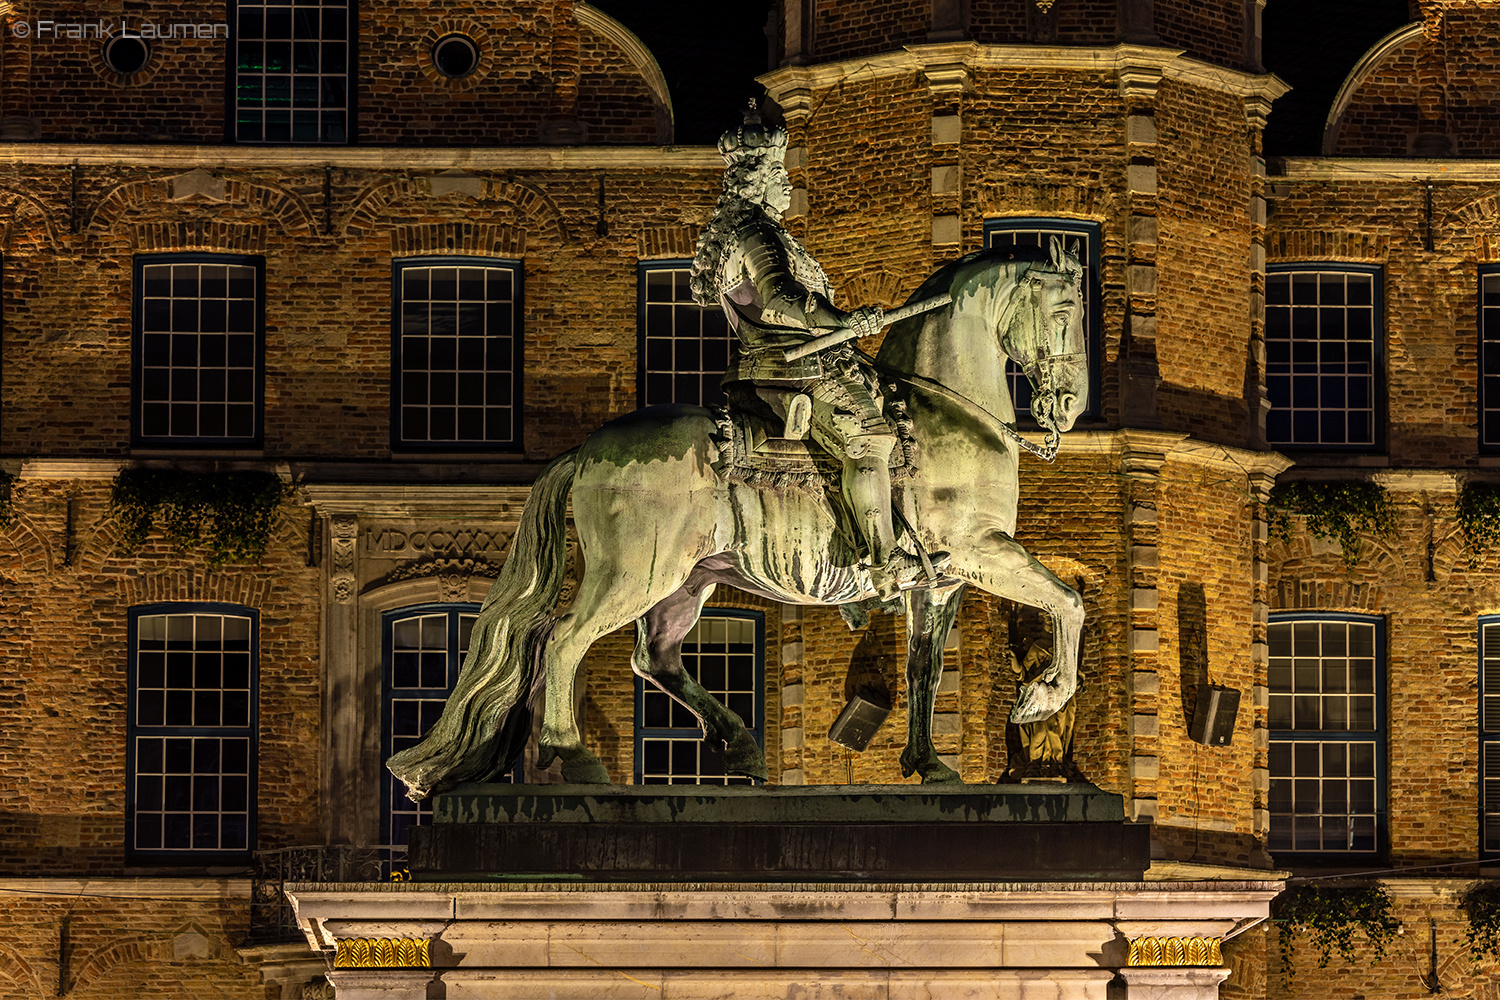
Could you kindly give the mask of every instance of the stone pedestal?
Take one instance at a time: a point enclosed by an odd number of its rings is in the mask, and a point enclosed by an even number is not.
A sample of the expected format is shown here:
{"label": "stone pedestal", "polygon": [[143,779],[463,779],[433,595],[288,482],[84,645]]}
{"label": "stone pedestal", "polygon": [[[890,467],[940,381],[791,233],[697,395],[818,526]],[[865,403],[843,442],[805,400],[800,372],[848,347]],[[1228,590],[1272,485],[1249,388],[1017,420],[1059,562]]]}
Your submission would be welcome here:
{"label": "stone pedestal", "polygon": [[413,830],[408,865],[417,882],[578,875],[599,881],[747,881],[1116,880],[1138,880],[1149,865],[1149,829],[1124,822],[1122,799],[1088,784],[1037,784],[1033,785],[728,787],[466,785],[435,799],[433,826]]}
{"label": "stone pedestal", "polygon": [[1124,822],[1121,800],[1088,785],[756,788],[469,786],[437,799],[434,826],[414,832],[410,882],[287,886],[308,943],[329,955],[339,1000],[421,1000],[433,996],[490,1000],[747,1000],[786,996],[950,1000],[1106,1000],[1127,983],[1129,1000],[1213,997],[1225,974],[1220,943],[1263,919],[1282,884],[1259,873],[1218,870],[1211,879],[1178,869],[1155,880],[1147,870],[1147,828]]}

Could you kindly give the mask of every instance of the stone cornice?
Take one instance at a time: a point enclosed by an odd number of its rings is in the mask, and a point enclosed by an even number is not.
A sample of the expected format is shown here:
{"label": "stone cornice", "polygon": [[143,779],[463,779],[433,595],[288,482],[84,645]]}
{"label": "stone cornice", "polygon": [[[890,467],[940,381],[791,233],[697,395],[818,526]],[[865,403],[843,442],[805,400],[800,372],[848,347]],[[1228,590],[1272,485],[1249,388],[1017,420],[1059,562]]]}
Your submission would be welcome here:
{"label": "stone cornice", "polygon": [[1091,431],[1073,431],[1062,435],[1059,455],[1119,455],[1128,451],[1160,454],[1163,458],[1212,469],[1247,474],[1258,473],[1275,477],[1295,463],[1276,451],[1255,451],[1197,440],[1183,433],[1130,428],[1113,430]]}
{"label": "stone cornice", "polygon": [[784,97],[829,88],[848,79],[888,77],[961,64],[971,69],[1027,69],[1102,73],[1147,72],[1196,86],[1212,89],[1264,104],[1286,94],[1290,86],[1272,74],[1252,74],[1207,64],[1184,55],[1183,50],[1131,44],[1102,47],[1023,45],[983,45],[969,41],[912,46],[871,56],[816,65],[782,67],[757,77],[774,99],[785,106]]}
{"label": "stone cornice", "polygon": [[1424,28],[1423,22],[1417,21],[1397,29],[1375,43],[1366,53],[1346,77],[1330,108],[1325,124],[1322,145],[1324,155],[1332,155],[1337,139],[1343,116],[1354,95],[1386,57],[1400,47],[1411,41],[1420,39]]}
{"label": "stone cornice", "polygon": [[372,147],[266,147],[219,145],[74,144],[23,142],[0,144],[0,165],[27,166],[98,166],[176,169],[321,169],[325,167],[348,169],[426,171],[452,170],[491,171],[708,170],[719,176],[724,163],[713,146],[591,147],[480,147],[442,148]]}
{"label": "stone cornice", "polygon": [[306,484],[301,488],[314,508],[322,515],[353,515],[371,518],[414,518],[504,520],[518,518],[530,493],[530,485],[414,485],[385,483],[381,484]]}
{"label": "stone cornice", "polygon": [[128,899],[209,901],[218,900],[245,901],[251,896],[251,880],[246,878],[216,878],[132,877],[81,879],[36,877],[32,878],[0,878],[0,893],[7,895],[25,895]]}
{"label": "stone cornice", "polygon": [[1287,157],[1278,160],[1269,179],[1275,181],[1354,181],[1391,182],[1434,181],[1484,183],[1500,182],[1500,159],[1363,159],[1320,157]]}

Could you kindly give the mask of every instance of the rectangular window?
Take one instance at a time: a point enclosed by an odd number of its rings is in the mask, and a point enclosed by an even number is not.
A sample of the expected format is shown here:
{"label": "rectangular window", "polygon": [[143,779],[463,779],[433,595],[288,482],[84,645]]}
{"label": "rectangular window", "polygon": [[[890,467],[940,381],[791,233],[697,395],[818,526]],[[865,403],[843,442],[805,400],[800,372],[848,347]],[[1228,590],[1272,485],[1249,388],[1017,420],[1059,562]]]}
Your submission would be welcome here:
{"label": "rectangular window", "polygon": [[263,258],[197,254],[137,256],[134,263],[134,328],[135,444],[140,445],[212,444],[258,446],[261,437],[263,366]]}
{"label": "rectangular window", "polygon": [[1305,265],[1274,265],[1266,274],[1265,330],[1267,362],[1267,393],[1272,407],[1267,416],[1267,441],[1274,445],[1317,448],[1372,448],[1380,442],[1380,413],[1378,401],[1381,356],[1380,277],[1378,269]]}
{"label": "rectangular window", "polygon": [[641,407],[675,402],[713,407],[724,403],[720,380],[729,364],[735,338],[719,305],[704,307],[694,303],[689,287],[689,266],[685,263],[652,263],[642,265],[639,274],[638,303],[638,396]]}
{"label": "rectangular window", "polygon": [[[384,675],[382,760],[419,743],[439,717],[457,681],[479,606],[472,604],[448,604],[409,608],[386,613],[383,623]],[[382,843],[405,847],[411,826],[428,824],[431,817],[430,799],[416,804],[405,797],[405,785],[382,767],[384,797]]]}
{"label": "rectangular window", "polygon": [[399,449],[514,449],[520,446],[519,407],[522,349],[519,325],[521,269],[519,262],[488,259],[425,258],[395,262],[393,288],[393,446]]}
{"label": "rectangular window", "polygon": [[[726,609],[705,609],[700,619],[682,642],[683,669],[717,700],[740,717],[757,741],[763,743],[764,707],[764,616],[761,612]],[[700,742],[702,731],[694,714],[653,684],[636,677],[636,784],[752,784],[752,778],[725,775],[721,746]]]}
{"label": "rectangular window", "polygon": [[1328,615],[1315,618],[1278,616],[1269,624],[1270,849],[1280,855],[1376,854],[1381,848],[1384,824],[1383,779],[1384,731],[1382,681],[1383,636],[1381,619],[1362,616]]}
{"label": "rectangular window", "polygon": [[1479,683],[1480,765],[1481,854],[1488,857],[1500,855],[1500,615],[1480,619],[1479,628],[1480,679]]}
{"label": "rectangular window", "polygon": [[256,756],[257,611],[232,605],[178,604],[132,608],[128,614],[129,692],[127,739],[128,800],[127,849],[136,856],[179,856],[242,855],[253,848]]}
{"label": "rectangular window", "polygon": [[[1067,250],[1076,248],[1084,269],[1082,287],[1084,316],[1088,332],[1088,357],[1090,368],[1089,404],[1084,416],[1093,418],[1099,414],[1100,309],[1099,260],[1100,226],[1095,223],[1061,219],[1018,218],[987,220],[984,227],[985,248],[1030,246],[1048,249],[1052,237],[1060,239]],[[1013,403],[1018,419],[1029,420],[1032,388],[1028,379],[1012,360],[1007,360],[1007,372]]]}
{"label": "rectangular window", "polygon": [[1488,265],[1480,269],[1479,334],[1479,360],[1480,370],[1478,376],[1480,444],[1489,449],[1500,448],[1500,266]]}
{"label": "rectangular window", "polygon": [[231,76],[233,140],[244,143],[348,143],[350,136],[352,96],[350,67],[353,7],[345,0],[237,0],[231,4],[231,48],[235,55]]}

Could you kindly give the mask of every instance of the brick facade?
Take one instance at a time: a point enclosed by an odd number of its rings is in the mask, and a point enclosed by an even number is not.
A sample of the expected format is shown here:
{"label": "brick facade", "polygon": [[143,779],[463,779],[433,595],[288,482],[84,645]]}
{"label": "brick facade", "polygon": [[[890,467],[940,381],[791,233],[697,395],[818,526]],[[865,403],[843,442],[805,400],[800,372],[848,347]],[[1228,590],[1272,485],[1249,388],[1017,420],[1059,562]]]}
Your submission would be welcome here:
{"label": "brick facade", "polygon": [[[354,143],[256,147],[226,143],[224,42],[160,41],[146,70],[125,81],[103,67],[96,40],[8,39],[0,81],[0,469],[13,475],[14,524],[0,533],[0,995],[51,992],[65,963],[71,996],[176,995],[297,996],[315,974],[251,944],[245,866],[159,864],[126,855],[127,617],[144,604],[224,602],[259,612],[256,849],[381,843],[382,623],[396,610],[480,601],[504,560],[530,485],[542,463],[637,404],[638,266],[690,258],[719,191],[714,149],[670,146],[672,112],[656,62],[625,29],[580,3],[541,1],[474,8],[365,4],[356,15]],[[1500,259],[1500,174],[1492,165],[1496,14],[1485,4],[1423,3],[1424,21],[1376,47],[1342,93],[1330,141],[1337,158],[1266,159],[1259,136],[1282,85],[1259,70],[1252,6],[1238,2],[861,4],[787,0],[778,11],[782,65],[761,78],[790,135],[791,228],[825,267],[842,304],[898,305],[941,262],[980,246],[992,220],[1057,220],[1098,226],[1098,409],[1067,436],[1055,464],[1023,458],[1017,539],[1082,595],[1087,615],[1073,756],[1081,770],[1153,829],[1153,855],[1165,864],[1385,875],[1406,930],[1379,965],[1281,968],[1276,929],[1255,928],[1226,943],[1227,997],[1419,994],[1432,919],[1444,990],[1490,996],[1500,972],[1466,961],[1456,897],[1481,870],[1477,619],[1500,611],[1494,552],[1470,560],[1455,508],[1465,483],[1492,481],[1498,460],[1479,444],[1479,274]],[[1314,864],[1273,849],[1270,625],[1284,615],[1376,615],[1383,644],[1380,851]],[[152,254],[236,254],[264,258],[263,413],[257,448],[132,446],[134,260]],[[895,783],[908,720],[902,619],[879,615],[857,633],[831,608],[798,608],[721,588],[711,604],[763,612],[766,758],[773,784]],[[521,427],[514,447],[425,451],[401,446],[392,433],[393,264],[455,257],[520,263]],[[1373,266],[1379,279],[1376,447],[1280,448],[1267,437],[1276,361],[1268,356],[1266,268]],[[274,471],[290,485],[263,561],[212,568],[160,536],[128,551],[109,507],[111,478],[123,467]],[[1042,627],[1017,606],[971,589],[948,647],[934,718],[937,750],[971,782],[997,782],[1011,761],[1012,659]],[[1295,519],[1290,539],[1270,537],[1262,503],[1276,480],[1374,479],[1393,498],[1397,527],[1350,564]],[[631,628],[600,639],[585,659],[585,741],[620,783],[637,772]],[[825,734],[859,687],[890,695],[894,709],[866,752],[853,754]],[[1208,747],[1187,736],[1198,693],[1213,684],[1241,694],[1229,744]],[[476,39],[482,63],[472,76],[450,81],[431,65],[430,44],[454,30]],[[161,23],[200,15],[162,2],[128,15]]]}

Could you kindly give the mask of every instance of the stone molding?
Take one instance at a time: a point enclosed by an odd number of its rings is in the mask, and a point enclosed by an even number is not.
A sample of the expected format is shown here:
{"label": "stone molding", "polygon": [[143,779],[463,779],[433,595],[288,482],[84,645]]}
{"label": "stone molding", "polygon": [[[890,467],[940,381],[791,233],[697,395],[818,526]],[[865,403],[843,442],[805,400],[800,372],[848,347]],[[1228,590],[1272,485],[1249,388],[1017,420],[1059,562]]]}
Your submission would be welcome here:
{"label": "stone molding", "polygon": [[430,968],[430,942],[423,938],[346,938],[336,940],[333,968]]}
{"label": "stone molding", "polygon": [[1183,55],[1185,50],[1133,44],[1098,47],[1042,45],[985,45],[969,41],[905,46],[902,50],[809,66],[785,66],[756,77],[790,115],[803,103],[793,98],[791,107],[781,98],[835,86],[857,73],[862,81],[917,73],[940,80],[945,89],[955,89],[961,70],[1021,69],[1125,74],[1134,79],[1144,74],[1234,95],[1260,107],[1287,93],[1291,87],[1273,74],[1253,74],[1215,66]]}
{"label": "stone molding", "polygon": [[301,488],[319,515],[354,515],[371,518],[462,519],[466,521],[506,521],[518,518],[531,491],[530,485],[306,484]]}
{"label": "stone molding", "polygon": [[1223,964],[1220,938],[1197,936],[1172,937],[1144,936],[1130,940],[1127,964],[1135,967],[1148,966],[1219,966]]}
{"label": "stone molding", "polygon": [[1397,159],[1313,157],[1287,157],[1280,159],[1280,170],[1273,174],[1274,180],[1319,181],[1366,181],[1382,183],[1398,183],[1406,181],[1432,181],[1490,183],[1500,182],[1500,159],[1432,159],[1410,158]]}
{"label": "stone molding", "polygon": [[1330,107],[1325,123],[1322,141],[1322,150],[1325,157],[1334,155],[1344,115],[1355,95],[1382,61],[1395,50],[1412,41],[1420,40],[1425,24],[1421,21],[1416,21],[1397,29],[1375,43],[1363,56],[1346,77]]}
{"label": "stone molding", "polygon": [[528,147],[468,147],[434,148],[227,146],[29,143],[0,144],[0,164],[19,166],[94,166],[185,169],[200,168],[321,170],[325,168],[422,172],[459,168],[472,171],[545,171],[652,170],[675,169],[710,171],[716,178],[723,173],[723,159],[713,146]]}
{"label": "stone molding", "polygon": [[1063,435],[1059,456],[1082,455],[1108,455],[1130,452],[1137,462],[1145,455],[1160,455],[1163,462],[1173,460],[1220,471],[1230,471],[1247,474],[1264,473],[1274,477],[1295,463],[1276,451],[1256,451],[1194,439],[1183,433],[1123,428],[1114,430],[1075,430]]}
{"label": "stone molding", "polygon": [[178,899],[188,901],[249,900],[251,895],[251,880],[242,878],[228,879],[190,879],[166,877],[70,879],[66,878],[11,878],[0,878],[0,892],[21,895],[30,893],[104,898]]}

